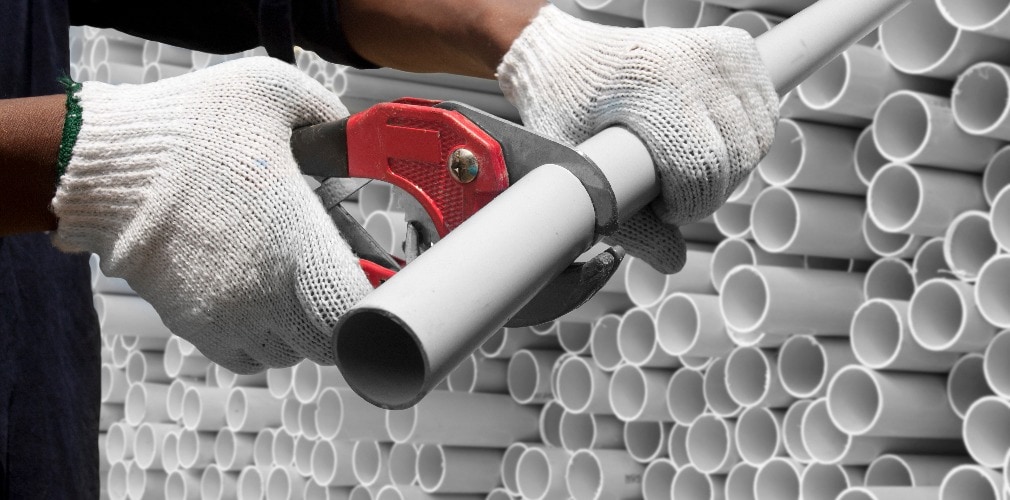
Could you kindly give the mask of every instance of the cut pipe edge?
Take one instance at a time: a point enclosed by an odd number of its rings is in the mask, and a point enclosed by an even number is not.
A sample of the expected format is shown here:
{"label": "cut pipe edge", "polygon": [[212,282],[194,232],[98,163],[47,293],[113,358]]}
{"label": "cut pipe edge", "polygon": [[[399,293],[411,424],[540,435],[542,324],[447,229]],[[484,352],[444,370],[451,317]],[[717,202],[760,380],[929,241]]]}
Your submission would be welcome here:
{"label": "cut pipe edge", "polygon": [[1002,478],[997,472],[981,466],[972,464],[965,464],[954,468],[945,476],[939,488],[939,500],[950,500],[970,498],[974,500],[999,500],[1002,496],[1003,486],[1000,482]]}
{"label": "cut pipe edge", "polygon": [[973,287],[969,284],[941,278],[935,278],[919,285],[910,303],[909,310],[909,330],[913,338],[924,348],[934,351],[968,352],[984,350],[996,333],[994,327],[987,322],[977,308]]}
{"label": "cut pipe edge", "polygon": [[944,256],[948,266],[956,277],[963,281],[971,283],[975,282],[983,265],[998,253],[998,245],[993,236],[990,227],[990,218],[987,212],[976,210],[970,210],[962,213],[953,219],[944,237]]}
{"label": "cut pipe edge", "polygon": [[947,400],[950,406],[956,414],[963,418],[972,404],[982,398],[994,394],[992,387],[987,382],[985,374],[984,359],[982,355],[977,353],[970,353],[961,357],[951,369],[947,381]]}
{"label": "cut pipe edge", "polygon": [[926,240],[925,236],[908,233],[895,233],[885,231],[879,227],[873,219],[868,209],[863,221],[862,232],[866,243],[871,250],[883,259],[908,259],[913,257]]}
{"label": "cut pipe edge", "polygon": [[705,377],[701,371],[689,369],[682,369],[674,372],[669,381],[666,392],[666,402],[668,411],[674,422],[687,427],[699,416],[705,412],[707,402],[704,391],[704,381]]}
{"label": "cut pipe edge", "polygon": [[909,301],[914,294],[915,286],[912,265],[902,258],[889,257],[876,260],[867,271],[864,286],[864,295],[867,300],[878,299],[883,299],[901,301]]}
{"label": "cut pipe edge", "polygon": [[849,488],[864,485],[864,472],[863,468],[813,463],[807,465],[801,476],[800,483],[800,495],[803,500],[834,500]]}
{"label": "cut pipe edge", "polygon": [[999,191],[993,200],[990,215],[990,228],[993,236],[1003,250],[1010,252],[1010,184]]}
{"label": "cut pipe edge", "polygon": [[986,396],[974,402],[965,414],[963,425],[964,442],[969,455],[978,463],[989,468],[997,468],[1002,466],[1007,452],[1010,448],[1010,402],[995,396]]}
{"label": "cut pipe edge", "polygon": [[985,382],[994,393],[1004,398],[1010,399],[1010,330],[1002,330],[986,348],[983,360],[983,371]]}
{"label": "cut pipe edge", "polygon": [[1010,37],[1010,7],[1003,2],[964,1],[938,0],[937,4],[944,18],[955,27],[969,31],[976,32],[1005,39]]}
{"label": "cut pipe edge", "polygon": [[664,396],[671,374],[668,370],[650,369],[642,368],[631,365],[625,365],[618,368],[611,377],[608,389],[608,395],[614,415],[626,422],[644,420],[657,422],[670,420]]}
{"label": "cut pipe edge", "polygon": [[864,238],[851,237],[860,233],[866,208],[865,202],[860,198],[836,194],[795,191],[787,188],[774,186],[765,189],[758,197],[751,209],[751,230],[757,244],[763,249],[771,253],[783,253],[847,259],[873,259],[878,257],[867,244]]}
{"label": "cut pipe edge", "polygon": [[698,470],[706,474],[727,474],[740,459],[734,440],[736,422],[710,414],[704,414],[693,422],[688,430],[686,444],[688,456],[692,465]]}
{"label": "cut pipe edge", "polygon": [[785,410],[774,410],[763,407],[752,407],[743,411],[738,418],[734,438],[741,460],[754,467],[762,467],[775,457],[785,454],[782,428]]}
{"label": "cut pipe edge", "polygon": [[755,500],[771,500],[800,499],[800,476],[803,470],[801,465],[792,459],[781,457],[775,457],[759,469],[756,475],[754,487],[755,491]]}
{"label": "cut pipe edge", "polygon": [[786,407],[796,399],[785,390],[776,368],[778,364],[778,353],[753,347],[737,347],[727,358],[725,369],[727,391],[732,399],[743,408],[762,406],[773,408]]}
{"label": "cut pipe edge", "polygon": [[951,107],[955,122],[967,133],[1006,141],[1010,139],[1010,107],[1007,103],[1010,98],[1010,68],[990,62],[982,62],[967,68],[958,78],[952,93]]}
{"label": "cut pipe edge", "polygon": [[960,356],[956,353],[938,352],[925,349],[911,337],[908,327],[908,301],[875,298],[868,300],[857,311],[853,317],[851,338],[852,348],[856,358],[860,363],[870,368],[881,370],[901,370],[946,373],[954,366]]}

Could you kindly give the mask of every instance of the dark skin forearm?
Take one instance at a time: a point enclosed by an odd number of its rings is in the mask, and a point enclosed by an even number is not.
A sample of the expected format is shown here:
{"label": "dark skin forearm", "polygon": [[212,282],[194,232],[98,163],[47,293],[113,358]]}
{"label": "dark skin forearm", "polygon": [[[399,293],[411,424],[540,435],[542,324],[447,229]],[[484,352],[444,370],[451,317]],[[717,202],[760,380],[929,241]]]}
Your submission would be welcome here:
{"label": "dark skin forearm", "polygon": [[344,33],[353,48],[364,58],[378,65],[414,72],[442,72],[486,78],[493,78],[497,66],[513,41],[535,16],[547,0],[433,0],[407,5],[401,0],[341,0],[340,7]]}
{"label": "dark skin forearm", "polygon": [[13,99],[0,99],[0,236],[18,233],[52,230],[56,228],[57,220],[50,210],[50,203],[55,193],[55,168],[65,113],[65,95],[52,95],[48,96]]}
{"label": "dark skin forearm", "polygon": [[[344,32],[352,47],[364,58],[380,66],[416,72],[441,72],[493,79],[497,66],[513,41],[535,16],[547,0],[429,0],[420,5],[404,6],[403,0],[341,0],[340,7]],[[0,236],[25,232],[55,230],[58,220],[49,208],[55,192],[55,168],[65,113],[65,95],[39,97],[0,100]]]}

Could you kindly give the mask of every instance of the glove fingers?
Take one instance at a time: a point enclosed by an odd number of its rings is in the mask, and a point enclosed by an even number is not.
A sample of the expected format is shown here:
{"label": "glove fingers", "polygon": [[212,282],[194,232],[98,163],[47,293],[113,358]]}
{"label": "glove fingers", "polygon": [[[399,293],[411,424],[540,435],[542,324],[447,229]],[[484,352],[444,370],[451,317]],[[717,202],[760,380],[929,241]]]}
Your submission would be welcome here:
{"label": "glove fingers", "polygon": [[675,226],[664,224],[659,219],[650,209],[640,211],[622,225],[617,233],[607,238],[607,242],[622,246],[630,255],[645,261],[658,271],[667,274],[673,274],[679,272],[684,266],[686,259],[686,245],[679,229]]}

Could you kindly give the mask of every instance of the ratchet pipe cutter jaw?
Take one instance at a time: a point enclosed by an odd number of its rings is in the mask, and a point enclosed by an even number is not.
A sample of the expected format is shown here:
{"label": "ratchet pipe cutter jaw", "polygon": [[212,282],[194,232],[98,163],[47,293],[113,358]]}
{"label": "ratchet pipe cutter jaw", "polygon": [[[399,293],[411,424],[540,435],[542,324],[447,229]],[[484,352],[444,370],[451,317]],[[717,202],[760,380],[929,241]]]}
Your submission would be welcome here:
{"label": "ratchet pipe cutter jaw", "polygon": [[[407,98],[377,105],[342,120],[302,128],[294,131],[290,145],[303,174],[324,178],[372,179],[390,183],[407,195],[399,198],[408,222],[403,261],[390,255],[338,204],[326,209],[361,262],[361,267],[373,286],[378,286],[527,173],[544,164],[557,164],[571,171],[584,185],[596,211],[596,241],[618,229],[617,202],[608,181],[595,164],[579,152],[513,123],[460,103]],[[583,263],[573,263],[551,282],[508,322],[507,326],[527,326],[547,322],[568,313],[592,297],[616,271],[625,253],[620,247],[612,247]]]}

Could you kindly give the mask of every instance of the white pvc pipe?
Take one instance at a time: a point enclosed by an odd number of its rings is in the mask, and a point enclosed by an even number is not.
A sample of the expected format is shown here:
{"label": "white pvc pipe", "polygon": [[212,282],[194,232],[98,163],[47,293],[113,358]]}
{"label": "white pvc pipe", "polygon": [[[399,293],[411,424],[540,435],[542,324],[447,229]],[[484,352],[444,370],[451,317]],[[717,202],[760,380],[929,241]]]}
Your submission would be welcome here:
{"label": "white pvc pipe", "polygon": [[755,480],[757,472],[757,468],[745,462],[740,462],[728,473],[725,479],[725,500],[755,500]]}
{"label": "white pvc pipe", "polygon": [[815,0],[717,0],[712,3],[737,10],[750,9],[787,15],[792,15],[809,6],[815,2]]}
{"label": "white pvc pipe", "polygon": [[296,436],[301,434],[301,423],[299,417],[301,404],[295,399],[284,399],[282,403],[281,414],[281,428],[290,435]]}
{"label": "white pvc pipe", "polygon": [[795,399],[783,386],[778,369],[778,352],[752,347],[737,347],[727,358],[725,367],[727,392],[736,403],[746,408],[757,406],[773,408],[788,407]]}
{"label": "white pvc pipe", "polygon": [[881,48],[890,62],[896,69],[909,74],[924,75],[953,80],[965,68],[975,62],[987,60],[1001,62],[1007,60],[1007,42],[957,28],[944,19],[937,1],[914,2],[899,14],[884,22],[879,28]]}
{"label": "white pvc pipe", "polygon": [[377,244],[386,252],[400,259],[405,259],[404,247],[407,225],[402,213],[397,212],[377,211],[371,213],[365,220],[363,227],[374,239]]}
{"label": "white pvc pipe", "polygon": [[946,266],[946,262],[943,256],[943,242],[942,238],[938,237],[925,241],[916,252],[912,262],[913,276],[917,287],[932,279],[949,276],[949,270]]}
{"label": "white pvc pipe", "polygon": [[191,67],[192,63],[192,51],[188,49],[149,40],[145,40],[143,44],[142,55],[142,61],[145,66],[156,63],[185,67]]}
{"label": "white pvc pipe", "polygon": [[992,205],[997,195],[1002,189],[1010,184],[1010,147],[1003,147],[990,159],[983,173],[983,189],[987,202]]}
{"label": "white pvc pipe", "polygon": [[1010,186],[1006,186],[1000,191],[993,200],[990,216],[990,220],[992,235],[1004,251],[1010,251]]}
{"label": "white pvc pipe", "polygon": [[157,469],[144,469],[140,467],[134,462],[129,468],[127,480],[128,486],[127,485],[128,494],[131,499],[156,498],[164,495],[164,489],[167,478],[167,472]]}
{"label": "white pvc pipe", "polygon": [[499,472],[503,453],[501,449],[452,447],[435,444],[425,444],[418,447],[417,464],[418,483],[422,490],[429,493],[485,493],[497,485],[499,481],[497,474]]}
{"label": "white pvc pipe", "polygon": [[726,497],[726,476],[706,474],[696,469],[692,464],[678,470],[671,486],[672,492],[671,498],[682,499],[715,500],[721,500]]}
{"label": "white pvc pipe", "polygon": [[[418,486],[387,485],[380,489],[376,494],[374,500],[439,500],[443,496],[425,492]],[[483,495],[475,494],[461,494],[450,497],[454,500],[483,500]]]}
{"label": "white pvc pipe", "polygon": [[668,412],[673,421],[684,426],[688,426],[699,416],[704,413],[707,403],[704,391],[704,375],[700,371],[689,369],[680,369],[670,377],[666,391],[666,403]]}
{"label": "white pvc pipe", "polygon": [[253,445],[253,464],[257,467],[265,467],[271,465],[273,461],[273,443],[275,439],[275,435],[279,432],[283,432],[276,429],[266,428],[257,432]]}
{"label": "white pvc pipe", "polygon": [[507,387],[509,395],[519,404],[535,404],[544,403],[553,398],[551,387],[551,371],[562,352],[545,350],[524,350],[515,353],[507,365]]}
{"label": "white pvc pipe", "polygon": [[969,67],[959,76],[952,93],[951,105],[955,121],[966,133],[1005,141],[1010,139],[1010,108],[1007,104],[1010,93],[1010,68],[994,63],[984,62]]}
{"label": "white pvc pipe", "polygon": [[765,250],[772,253],[799,254],[846,259],[872,259],[878,257],[860,235],[866,204],[861,198],[823,193],[793,191],[782,187],[771,187],[762,192],[751,209],[751,228],[755,241]]}
{"label": "white pvc pipe", "polygon": [[646,420],[624,422],[623,435],[624,447],[635,461],[646,465],[655,460],[667,455],[667,435],[671,426],[668,423]]}
{"label": "white pvc pipe", "polygon": [[866,186],[869,186],[873,177],[878,170],[888,163],[888,160],[882,155],[877,147],[873,137],[873,128],[870,126],[863,129],[858,136],[854,147],[853,156],[853,164],[857,175]]}
{"label": "white pvc pipe", "polygon": [[135,296],[95,293],[93,301],[103,335],[117,335],[137,337],[148,337],[169,338],[172,334],[163,324],[160,317],[151,305],[141,298]]}
{"label": "white pvc pipe", "polygon": [[238,472],[234,471],[224,471],[215,464],[209,464],[201,476],[199,498],[207,500],[220,500],[228,498],[235,498],[237,494]]}
{"label": "white pvc pipe", "polygon": [[643,473],[642,480],[642,494],[643,500],[670,500],[672,493],[672,483],[677,471],[676,466],[668,459],[660,458],[649,463]]}
{"label": "white pvc pipe", "polygon": [[143,40],[135,37],[119,34],[113,34],[106,30],[92,41],[89,64],[93,67],[103,63],[112,62],[126,66],[142,67],[143,59]]}
{"label": "white pvc pipe", "polygon": [[333,366],[321,366],[314,363],[302,363],[295,366],[293,370],[292,387],[292,393],[298,401],[304,404],[316,401],[322,389],[328,387],[345,387],[346,383],[339,370]]}
{"label": "white pvc pipe", "polygon": [[[862,274],[831,271],[796,269],[766,266],[739,266],[729,273],[725,281],[720,299],[720,304],[726,324],[731,329],[746,333],[761,332],[771,334],[817,333],[822,334],[847,334],[852,315],[862,301]],[[815,288],[819,293],[813,294],[808,292]]]}
{"label": "white pvc pipe", "polygon": [[868,465],[879,455],[886,452],[934,453],[949,454],[960,452],[964,444],[957,440],[925,438],[900,438],[873,436],[850,436],[836,426],[829,416],[826,399],[818,399],[806,408],[801,425],[802,439],[812,459],[816,462],[831,465]]}
{"label": "white pvc pipe", "polygon": [[266,467],[246,467],[239,474],[236,488],[237,500],[261,500],[264,498],[266,489],[266,477],[272,468]]}
{"label": "white pvc pipe", "polygon": [[170,383],[173,378],[166,372],[163,353],[147,351],[134,351],[129,355],[125,369],[126,377],[130,384],[143,382],[154,383]]}
{"label": "white pvc pipe", "polygon": [[417,449],[413,444],[407,443],[395,443],[390,447],[389,462],[389,472],[391,484],[404,485],[413,484],[416,480],[416,465]]}
{"label": "white pvc pipe", "polygon": [[728,418],[738,415],[743,409],[730,395],[727,388],[726,365],[726,358],[717,358],[709,367],[705,372],[703,384],[703,394],[708,406],[712,413],[721,417]]}
{"label": "white pvc pipe", "polygon": [[913,338],[927,349],[937,351],[966,352],[983,350],[994,336],[995,330],[977,310],[973,286],[968,284],[947,279],[936,278],[919,285],[910,303],[909,310],[909,328]]}
{"label": "white pvc pipe", "polygon": [[103,363],[101,367],[101,403],[124,403],[129,384],[126,375],[123,370],[119,370],[108,364]]}
{"label": "white pvc pipe", "polygon": [[833,422],[839,429],[853,436],[874,436],[924,438],[959,438],[961,434],[961,420],[948,405],[936,404],[946,398],[946,376],[933,374],[881,372],[858,365],[853,365],[844,368],[835,375],[830,384],[827,395],[827,408]]}
{"label": "white pvc pipe", "polygon": [[213,387],[191,386],[186,389],[183,397],[182,414],[182,423],[188,430],[218,430],[226,424],[227,402],[229,390]]}
{"label": "white pvc pipe", "polygon": [[678,469],[682,469],[690,465],[690,460],[687,454],[686,440],[689,426],[674,424],[668,433],[667,450],[667,454],[671,460]]}
{"label": "white pvc pipe", "polygon": [[271,465],[276,466],[290,467],[294,465],[296,441],[296,437],[288,434],[282,431],[277,431],[273,436],[274,439],[270,448],[271,452]]}
{"label": "white pvc pipe", "polygon": [[124,500],[129,498],[128,483],[128,475],[129,469],[132,465],[132,462],[126,461],[120,461],[112,464],[108,472],[106,481],[107,485],[107,492],[111,500]]}
{"label": "white pvc pipe", "polygon": [[783,254],[777,254],[768,252],[745,239],[727,238],[718,245],[714,250],[710,267],[712,282],[716,289],[721,291],[725,276],[734,268],[739,265],[769,265],[791,267],[804,267],[803,256]]}
{"label": "white pvc pipe", "polygon": [[235,431],[241,431],[245,432],[256,431],[264,427],[277,426],[281,425],[281,402],[272,397],[268,389],[245,387],[233,387],[227,395],[227,415],[226,422],[229,428]]}
{"label": "white pvc pipe", "polygon": [[747,205],[751,205],[758,195],[767,185],[759,175],[751,171],[740,183],[727,199],[727,203],[734,203]]}
{"label": "white pvc pipe", "polygon": [[691,425],[687,432],[686,445],[687,453],[691,463],[698,470],[707,474],[726,474],[740,459],[734,436],[736,424],[735,420],[726,419],[710,414],[704,414],[696,419]]}
{"label": "white pvc pipe", "polygon": [[624,361],[629,364],[640,367],[654,367],[672,369],[681,365],[677,357],[661,348],[655,319],[647,309],[635,308],[624,314],[619,325],[617,337],[619,350]]}
{"label": "white pvc pipe", "polygon": [[815,110],[806,105],[800,97],[797,91],[794,90],[782,96],[780,100],[780,117],[847,127],[858,129],[869,126],[872,123],[870,119],[820,110]]}
{"label": "white pvc pipe", "polygon": [[959,128],[954,118],[949,98],[912,91],[898,91],[888,96],[877,109],[873,128],[874,140],[881,154],[893,162],[947,168],[969,172],[982,172],[989,159],[1003,144],[998,140],[970,135]]}
{"label": "white pvc pipe", "polygon": [[692,28],[719,25],[732,13],[731,9],[708,2],[693,0],[644,0],[643,4],[642,19],[645,27],[655,27],[662,26],[676,28]]}
{"label": "white pvc pipe", "polygon": [[573,356],[565,359],[558,368],[557,380],[558,390],[558,401],[565,410],[576,413],[598,413],[609,414],[613,413],[608,396],[611,375],[596,367],[588,358]]}
{"label": "white pvc pipe", "polygon": [[675,292],[700,293],[715,293],[708,276],[708,267],[711,260],[711,247],[694,244],[689,244],[687,252],[687,262],[681,272],[675,275],[667,275],[657,271],[644,261],[633,257],[628,257],[628,263],[624,277],[628,296],[635,305],[641,308],[651,309],[655,307],[666,297]]}
{"label": "white pvc pipe", "polygon": [[392,444],[372,441],[358,441],[353,444],[352,457],[352,471],[357,483],[369,487],[376,487],[390,484],[389,469],[389,455]]}
{"label": "white pvc pipe", "polygon": [[794,460],[777,456],[758,469],[755,479],[755,500],[800,500],[800,476],[803,471],[802,466]]}
{"label": "white pvc pipe", "polygon": [[530,445],[520,442],[516,442],[506,448],[503,454],[499,475],[501,479],[503,487],[509,496],[509,500],[513,497],[519,495],[518,486],[518,465],[519,461]]}
{"label": "white pvc pipe", "polygon": [[215,365],[214,369],[216,381],[218,386],[223,388],[244,387],[250,387],[267,388],[267,371],[246,375],[237,374],[220,365]]}
{"label": "white pvc pipe", "polygon": [[775,457],[786,454],[783,436],[783,422],[786,410],[774,410],[763,407],[752,407],[743,411],[738,418],[735,429],[734,442],[742,461],[755,467],[762,467]]}
{"label": "white pvc pipe", "polygon": [[853,318],[851,333],[852,350],[860,363],[872,369],[885,370],[899,370],[923,372],[948,373],[960,357],[955,353],[930,351],[926,349],[913,339],[908,327],[908,302],[885,299],[870,299],[857,310]]}
{"label": "white pvc pipe", "polygon": [[1005,2],[997,0],[962,0],[958,1],[944,0],[938,0],[937,4],[944,17],[953,25],[961,29],[1006,39],[1010,36],[1010,6]]}
{"label": "white pvc pipe", "polygon": [[179,430],[177,425],[165,423],[143,423],[135,430],[133,447],[134,449],[134,463],[142,469],[148,469],[152,468],[161,469],[163,466],[163,451],[164,439],[167,434]]}
{"label": "white pvc pipe", "polygon": [[573,500],[593,500],[608,499],[619,500],[640,498],[641,493],[640,484],[644,466],[633,460],[624,450],[580,450],[572,454],[566,470],[566,483]]}
{"label": "white pvc pipe", "polygon": [[276,467],[268,473],[265,483],[265,492],[267,500],[292,500],[298,497],[303,490],[306,479],[297,473],[297,471],[287,467]]}
{"label": "white pvc pipe", "polygon": [[587,10],[593,11],[597,11],[612,15],[641,20],[643,13],[643,0],[575,0],[578,5]]}
{"label": "white pvc pipe", "polygon": [[[337,361],[352,387],[371,401],[386,407],[401,408],[416,403],[451,371],[455,365],[494,332],[538,290],[589,246],[594,230],[594,208],[581,182],[565,169],[545,165],[526,175],[440,242],[437,250],[425,253],[342,316],[333,339]],[[881,17],[904,5],[902,1],[855,3],[851,0],[839,3],[823,1],[758,39],[758,48],[777,87],[785,91],[848,44],[862,37]],[[631,132],[614,126],[577,147],[601,166],[614,188],[620,217],[625,219],[657,195],[655,172],[648,151]],[[455,302],[446,297],[477,297],[496,307],[481,314],[459,315]],[[518,270],[512,266],[485,266],[486,262],[514,262],[519,250],[527,253]],[[385,369],[392,353],[402,370]],[[459,255],[481,255],[480,263],[473,259],[459,259]],[[837,22],[839,12],[846,12],[845,22]],[[427,292],[417,294],[420,282]],[[454,318],[447,330],[446,317]]]}
{"label": "white pvc pipe", "polygon": [[[556,334],[561,345],[565,352],[575,355],[584,355],[589,353],[591,337],[592,324],[590,322],[556,321]],[[592,321],[594,321],[601,316],[595,316]]]}
{"label": "white pvc pipe", "polygon": [[768,153],[758,165],[757,169],[761,176],[769,185],[842,194],[860,195],[866,193],[866,186],[859,179],[852,164],[858,132],[848,128],[796,121],[786,118],[778,122],[775,139]]}
{"label": "white pvc pipe", "polygon": [[828,465],[812,463],[807,465],[801,476],[800,483],[800,495],[803,500],[835,500],[841,493],[850,488],[863,485],[864,469],[860,467],[851,467],[835,465]]}
{"label": "white pvc pipe", "polygon": [[723,356],[731,351],[734,344],[727,332],[720,312],[718,295],[709,295],[676,293],[667,297],[660,305],[656,312],[655,322],[658,344],[667,353],[676,356]]}
{"label": "white pvc pipe", "polygon": [[948,472],[959,465],[970,462],[966,457],[900,454],[886,454],[879,457],[872,462],[866,470],[865,483],[866,487],[908,487],[939,486]]}
{"label": "white pvc pipe", "polygon": [[982,500],[999,500],[1003,497],[1002,492],[1001,475],[997,472],[978,465],[960,465],[950,471],[945,477],[939,489],[939,500],[959,500],[963,499]]}
{"label": "white pvc pipe", "polygon": [[527,448],[519,458],[515,466],[516,490],[519,495],[530,500],[544,500],[568,497],[568,492],[565,480],[565,472],[572,453],[561,449],[533,446]]}
{"label": "white pvc pipe", "polygon": [[987,261],[998,253],[999,249],[990,229],[990,221],[989,214],[984,211],[973,210],[964,212],[954,218],[947,230],[944,239],[944,257],[955,277],[967,282],[974,282],[977,278],[980,270]]}
{"label": "white pvc pipe", "polygon": [[172,378],[181,377],[199,377],[205,373],[210,362],[208,359],[198,352],[187,355],[182,354],[180,343],[180,338],[174,336],[169,338],[165,346],[165,350],[163,359],[164,371],[167,376]]}
{"label": "white pvc pipe", "polygon": [[109,428],[106,433],[105,450],[105,454],[111,463],[116,463],[131,459],[133,456],[133,447],[136,428],[121,422],[115,422]]}
{"label": "white pvc pipe", "polygon": [[980,399],[994,394],[992,388],[987,383],[983,356],[977,353],[970,353],[961,357],[950,371],[947,384],[947,401],[956,414],[963,418],[970,406]]}
{"label": "white pvc pipe", "polygon": [[789,456],[802,463],[808,463],[813,461],[802,434],[802,422],[804,417],[812,402],[811,400],[799,400],[787,409],[783,419],[782,428],[782,437],[783,445]]}
{"label": "white pvc pipe", "polygon": [[471,446],[504,447],[516,441],[535,440],[539,435],[537,429],[539,413],[536,408],[518,405],[507,395],[457,393],[446,391],[433,391],[424,401],[413,407],[405,410],[387,410],[386,421],[390,436],[394,442],[409,442],[417,444],[441,444],[451,446]]}
{"label": "white pvc pipe", "polygon": [[783,20],[783,17],[767,14],[752,10],[739,10],[726,18],[721,25],[740,29],[745,31],[753,37],[757,38],[767,32]]}
{"label": "white pvc pipe", "polygon": [[983,365],[984,380],[994,393],[1004,398],[1010,399],[1010,330],[1004,330],[998,334],[988,346],[985,351]]}
{"label": "white pvc pipe", "polygon": [[558,349],[560,345],[556,337],[538,335],[530,327],[520,327],[518,328],[504,328],[500,329],[483,343],[480,348],[480,353],[489,358],[502,359],[508,359],[521,349]]}
{"label": "white pvc pipe", "polygon": [[141,82],[142,84],[151,83],[164,79],[176,77],[190,72],[192,68],[160,63],[156,63],[144,66]]}
{"label": "white pvc pipe", "polygon": [[544,404],[540,411],[538,419],[538,433],[541,441],[549,446],[560,447],[564,447],[561,438],[561,422],[564,415],[568,413],[560,402],[556,398]]}
{"label": "white pvc pipe", "polygon": [[92,254],[89,259],[92,291],[96,293],[107,294],[132,295],[136,295],[136,292],[128,285],[124,279],[106,276],[100,268],[100,259],[96,254]]}
{"label": "white pvc pipe", "polygon": [[621,316],[614,314],[601,316],[593,325],[590,342],[590,355],[600,369],[610,372],[616,369],[623,361],[619,350],[617,337]]}
{"label": "white pvc pipe", "polygon": [[317,407],[316,403],[310,403],[306,404],[300,404],[298,412],[298,416],[300,432],[300,436],[310,440],[314,440],[318,439],[319,435],[315,422],[317,418]]}
{"label": "white pvc pipe", "polygon": [[751,214],[752,208],[750,204],[730,203],[726,203],[717,210],[711,215],[719,232],[727,238],[750,238],[752,234],[751,221]]}
{"label": "white pvc pipe", "polygon": [[144,422],[167,422],[172,420],[167,413],[166,404],[168,386],[163,384],[145,383],[132,384],[127,392],[124,405],[124,413],[126,422],[130,425],[137,426]]}
{"label": "white pvc pipe", "polygon": [[385,416],[384,411],[365,401],[348,388],[327,387],[319,394],[315,423],[319,436],[323,439],[359,439],[381,441],[389,441],[389,435],[385,423]]}
{"label": "white pvc pipe", "polygon": [[184,469],[203,468],[214,461],[214,451],[215,435],[211,432],[201,432],[185,429],[178,433],[178,454],[179,466]]}
{"label": "white pvc pipe", "polygon": [[892,163],[879,170],[873,179],[868,194],[867,205],[870,216],[879,228],[888,232],[899,232],[930,236],[941,236],[956,216],[965,210],[985,209],[985,199],[978,176],[958,172]]}
{"label": "white pvc pipe", "polygon": [[912,267],[909,262],[900,258],[890,257],[875,261],[867,271],[864,286],[864,295],[868,301],[876,298],[902,301],[909,301],[914,294],[915,286]]}
{"label": "white pvc pipe", "polygon": [[920,91],[940,95],[949,91],[949,83],[939,80],[912,76],[898,71],[888,62],[881,51],[865,45],[853,45],[800,84],[797,91],[804,103],[814,109],[872,119],[878,106],[892,92],[903,89]]}
{"label": "white pvc pipe", "polygon": [[253,463],[253,454],[256,435],[251,433],[240,433],[224,428],[217,433],[214,443],[214,464],[223,471],[237,471]]}
{"label": "white pvc pipe", "polygon": [[355,443],[351,441],[335,440],[316,440],[311,449],[311,460],[310,469],[312,478],[316,483],[326,486],[352,486],[359,483],[354,472],[353,454]]}
{"label": "white pvc pipe", "polygon": [[971,457],[981,465],[991,468],[997,468],[1002,466],[1007,452],[1010,448],[1010,401],[994,396],[986,396],[974,402],[965,414],[963,425],[964,442]]}

